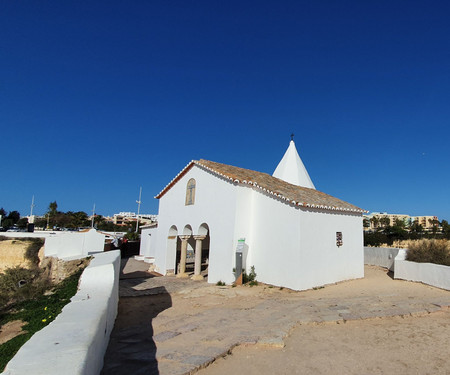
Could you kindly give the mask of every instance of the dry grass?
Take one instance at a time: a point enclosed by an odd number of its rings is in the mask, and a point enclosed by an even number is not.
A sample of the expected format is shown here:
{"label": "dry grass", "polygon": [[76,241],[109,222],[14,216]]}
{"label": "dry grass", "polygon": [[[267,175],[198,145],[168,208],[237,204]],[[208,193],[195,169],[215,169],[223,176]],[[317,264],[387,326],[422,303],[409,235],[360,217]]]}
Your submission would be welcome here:
{"label": "dry grass", "polygon": [[424,239],[423,240],[413,241],[409,244],[408,249],[406,260],[415,262],[424,263],[431,263],[443,265],[450,266],[450,242],[446,240]]}

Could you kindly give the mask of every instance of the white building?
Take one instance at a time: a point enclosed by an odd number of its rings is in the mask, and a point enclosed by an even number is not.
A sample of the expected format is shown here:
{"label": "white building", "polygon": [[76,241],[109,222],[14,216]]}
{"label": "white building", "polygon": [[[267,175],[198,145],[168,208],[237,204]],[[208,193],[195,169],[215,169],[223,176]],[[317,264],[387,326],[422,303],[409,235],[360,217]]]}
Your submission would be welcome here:
{"label": "white building", "polygon": [[[141,255],[154,258],[155,270],[163,274],[177,273],[181,277],[189,277],[188,271],[194,271],[193,279],[201,279],[206,272],[209,283],[223,281],[229,284],[235,281],[234,270],[238,240],[245,239],[243,262],[248,274],[251,266],[255,267],[258,281],[299,290],[307,289],[344,280],[364,277],[362,215],[365,211],[355,206],[316,190],[298,154],[292,140],[288,149],[272,176],[263,173],[205,160],[192,161],[155,197],[159,199],[158,225],[142,230]],[[185,264],[194,265],[195,258],[195,267],[185,268]]]}

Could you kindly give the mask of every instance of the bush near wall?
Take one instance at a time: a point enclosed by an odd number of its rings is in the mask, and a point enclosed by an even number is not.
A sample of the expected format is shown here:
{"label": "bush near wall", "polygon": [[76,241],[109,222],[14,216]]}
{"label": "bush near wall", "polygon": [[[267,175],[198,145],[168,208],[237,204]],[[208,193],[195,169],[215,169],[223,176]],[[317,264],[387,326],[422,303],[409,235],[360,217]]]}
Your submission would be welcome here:
{"label": "bush near wall", "polygon": [[410,244],[406,257],[406,260],[414,262],[423,263],[431,263],[443,265],[450,266],[450,242],[446,240],[438,240],[432,239],[430,240],[424,239]]}
{"label": "bush near wall", "polygon": [[364,232],[364,246],[375,247],[382,247],[385,245],[392,246],[394,242],[410,240],[416,240],[425,239],[429,240],[434,239],[440,239],[449,238],[441,233],[436,234],[428,233],[424,233],[420,234],[412,232],[408,233],[407,232],[401,233],[396,232],[389,229],[393,227],[389,227],[383,230],[382,229],[372,232]]}

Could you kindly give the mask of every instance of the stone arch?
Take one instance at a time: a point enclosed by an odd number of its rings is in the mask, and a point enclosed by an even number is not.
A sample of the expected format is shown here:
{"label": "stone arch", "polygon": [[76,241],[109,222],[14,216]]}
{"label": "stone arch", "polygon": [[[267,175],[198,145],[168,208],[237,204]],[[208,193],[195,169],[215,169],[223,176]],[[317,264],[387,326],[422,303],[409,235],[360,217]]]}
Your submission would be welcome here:
{"label": "stone arch", "polygon": [[205,223],[203,223],[199,226],[198,233],[196,234],[201,235],[205,235],[209,234],[209,226]]}
{"label": "stone arch", "polygon": [[202,223],[199,227],[196,234],[194,238],[201,240],[201,262],[200,271],[197,267],[197,273],[200,272],[202,276],[207,276],[208,274],[209,261],[210,251],[210,229],[207,223]]}
{"label": "stone arch", "polygon": [[178,230],[176,226],[177,225],[172,225],[169,229],[168,236],[177,236],[178,234]]}
{"label": "stone arch", "polygon": [[183,229],[182,235],[192,235],[193,233],[193,231],[191,225],[187,224]]}

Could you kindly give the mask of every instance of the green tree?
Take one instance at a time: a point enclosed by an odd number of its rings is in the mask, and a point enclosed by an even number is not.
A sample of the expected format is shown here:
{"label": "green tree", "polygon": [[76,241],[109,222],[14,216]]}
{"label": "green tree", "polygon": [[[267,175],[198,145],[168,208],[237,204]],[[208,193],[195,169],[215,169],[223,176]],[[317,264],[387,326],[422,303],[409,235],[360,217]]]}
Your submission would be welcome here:
{"label": "green tree", "polygon": [[89,222],[88,215],[84,212],[82,211],[74,212],[69,211],[65,214],[70,217],[70,223],[67,227],[74,228],[78,228],[88,226]]}
{"label": "green tree", "polygon": [[20,213],[17,211],[10,211],[7,217],[8,219],[12,220],[13,224],[17,224],[20,218]]}
{"label": "green tree", "polygon": [[379,222],[379,218],[375,216],[374,216],[369,220],[371,221],[374,228],[378,228]]}
{"label": "green tree", "polygon": [[416,220],[410,226],[410,232],[418,234],[422,234],[424,231],[424,229],[422,225]]}
{"label": "green tree", "polygon": [[437,233],[439,226],[439,221],[436,219],[429,219],[428,221],[432,227],[432,233],[435,234]]}
{"label": "green tree", "polygon": [[390,226],[390,220],[388,216],[383,216],[385,217],[382,217],[379,221],[382,227],[386,228],[386,227]]}
{"label": "green tree", "polygon": [[35,227],[40,228],[46,228],[47,223],[47,219],[45,218],[36,218],[35,221]]}
{"label": "green tree", "polygon": [[447,220],[442,220],[441,223],[442,232],[445,237],[450,237],[450,225]]}
{"label": "green tree", "polygon": [[94,227],[96,228],[100,227],[98,226],[105,222],[105,218],[101,215],[95,215],[94,218]]}
{"label": "green tree", "polygon": [[17,225],[20,229],[24,229],[27,228],[28,223],[28,219],[27,217],[23,217],[18,220]]}
{"label": "green tree", "polygon": [[394,221],[394,226],[405,229],[406,227],[405,221],[397,218]]}
{"label": "green tree", "polygon": [[56,201],[52,202],[49,205],[48,211],[51,216],[54,215],[56,215],[58,206]]}

